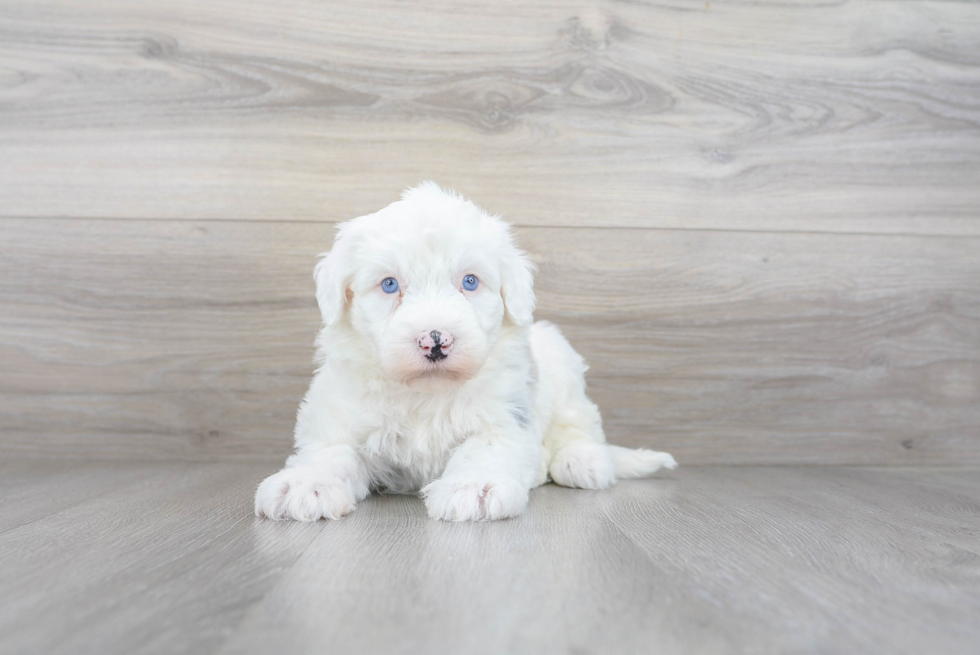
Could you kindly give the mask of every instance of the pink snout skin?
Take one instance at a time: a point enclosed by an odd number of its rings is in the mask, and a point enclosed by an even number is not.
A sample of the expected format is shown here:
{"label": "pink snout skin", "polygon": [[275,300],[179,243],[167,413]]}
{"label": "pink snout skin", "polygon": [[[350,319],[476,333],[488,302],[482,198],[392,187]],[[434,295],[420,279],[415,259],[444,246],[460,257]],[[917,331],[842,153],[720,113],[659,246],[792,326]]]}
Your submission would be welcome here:
{"label": "pink snout skin", "polygon": [[452,335],[448,331],[432,330],[431,331],[418,333],[416,341],[418,346],[427,356],[437,355],[440,353],[443,355],[447,354],[452,348],[454,340]]}

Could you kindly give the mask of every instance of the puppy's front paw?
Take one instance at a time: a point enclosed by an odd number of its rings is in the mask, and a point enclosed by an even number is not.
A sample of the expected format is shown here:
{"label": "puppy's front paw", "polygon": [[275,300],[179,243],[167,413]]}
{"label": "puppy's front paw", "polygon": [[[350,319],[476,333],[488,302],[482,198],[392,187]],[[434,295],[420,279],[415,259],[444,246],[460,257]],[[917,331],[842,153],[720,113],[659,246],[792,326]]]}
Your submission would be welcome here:
{"label": "puppy's front paw", "polygon": [[277,520],[290,519],[302,521],[315,521],[321,518],[338,519],[354,510],[358,496],[350,480],[329,472],[324,472],[313,467],[296,467],[284,469],[264,480],[258,487],[255,498],[255,514]]}
{"label": "puppy's front paw", "polygon": [[615,463],[606,445],[589,441],[579,440],[566,445],[555,453],[549,468],[551,478],[558,484],[563,486],[587,489],[605,489],[615,483],[616,479]]}
{"label": "puppy's front paw", "polygon": [[422,490],[429,517],[434,519],[453,521],[476,521],[504,519],[521,513],[527,505],[529,490],[516,481],[510,480],[486,481],[472,481],[442,478],[431,483]]}

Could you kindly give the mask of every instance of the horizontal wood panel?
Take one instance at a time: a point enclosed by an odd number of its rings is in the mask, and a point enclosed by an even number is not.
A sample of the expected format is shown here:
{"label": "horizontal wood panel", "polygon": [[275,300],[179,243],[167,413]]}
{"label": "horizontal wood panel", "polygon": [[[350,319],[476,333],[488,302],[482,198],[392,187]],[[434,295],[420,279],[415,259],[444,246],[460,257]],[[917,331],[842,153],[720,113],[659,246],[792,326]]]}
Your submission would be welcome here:
{"label": "horizontal wood panel", "polygon": [[423,12],[417,4],[382,0],[361,3],[178,1],[134,2],[0,1],[0,213],[7,216],[340,220],[375,210],[406,186],[428,178],[456,187],[521,225],[612,226],[978,235],[980,196],[980,4],[926,1],[749,3],[429,2]]}
{"label": "horizontal wood panel", "polygon": [[[980,239],[966,238],[642,230],[523,228],[517,236],[539,264],[537,317],[555,320],[592,365],[589,380],[612,442],[671,450],[682,463],[925,463],[980,462]],[[4,451],[57,456],[257,458],[283,455],[289,450],[294,413],[311,375],[312,342],[318,325],[311,275],[316,254],[330,246],[330,224],[274,222],[4,219],[0,223],[0,446]]]}

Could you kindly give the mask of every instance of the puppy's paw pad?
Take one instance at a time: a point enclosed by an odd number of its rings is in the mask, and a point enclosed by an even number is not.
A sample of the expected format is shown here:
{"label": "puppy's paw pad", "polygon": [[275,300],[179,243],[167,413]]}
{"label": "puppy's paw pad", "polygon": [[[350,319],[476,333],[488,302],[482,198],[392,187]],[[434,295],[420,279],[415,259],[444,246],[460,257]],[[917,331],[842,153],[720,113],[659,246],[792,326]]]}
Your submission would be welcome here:
{"label": "puppy's paw pad", "polygon": [[579,441],[570,444],[560,449],[553,458],[549,468],[550,476],[558,485],[586,489],[605,489],[616,482],[615,464],[607,447],[603,444],[591,442]]}
{"label": "puppy's paw pad", "polygon": [[511,481],[477,482],[465,482],[439,479],[429,484],[423,491],[428,514],[432,519],[454,521],[470,521],[499,520],[517,515],[525,509],[528,499],[528,491],[519,484]]}
{"label": "puppy's paw pad", "polygon": [[284,469],[267,478],[259,485],[255,498],[255,514],[277,520],[289,519],[303,521],[314,521],[321,518],[338,519],[352,511],[356,505],[356,498],[350,482],[340,477],[328,475],[311,468],[297,467]]}

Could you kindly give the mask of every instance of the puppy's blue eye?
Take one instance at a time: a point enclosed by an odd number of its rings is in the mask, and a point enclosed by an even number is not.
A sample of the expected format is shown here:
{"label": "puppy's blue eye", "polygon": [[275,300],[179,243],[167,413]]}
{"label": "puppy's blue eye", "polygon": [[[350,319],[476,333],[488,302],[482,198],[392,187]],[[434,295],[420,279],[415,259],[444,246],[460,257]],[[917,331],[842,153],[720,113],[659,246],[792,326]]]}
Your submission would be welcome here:
{"label": "puppy's blue eye", "polygon": [[479,281],[477,277],[473,275],[466,275],[463,279],[462,283],[462,287],[466,290],[472,291],[476,289],[479,285]]}
{"label": "puppy's blue eye", "polygon": [[392,277],[388,277],[383,280],[381,284],[382,288],[385,292],[389,294],[397,292],[399,289],[399,284],[397,280]]}

